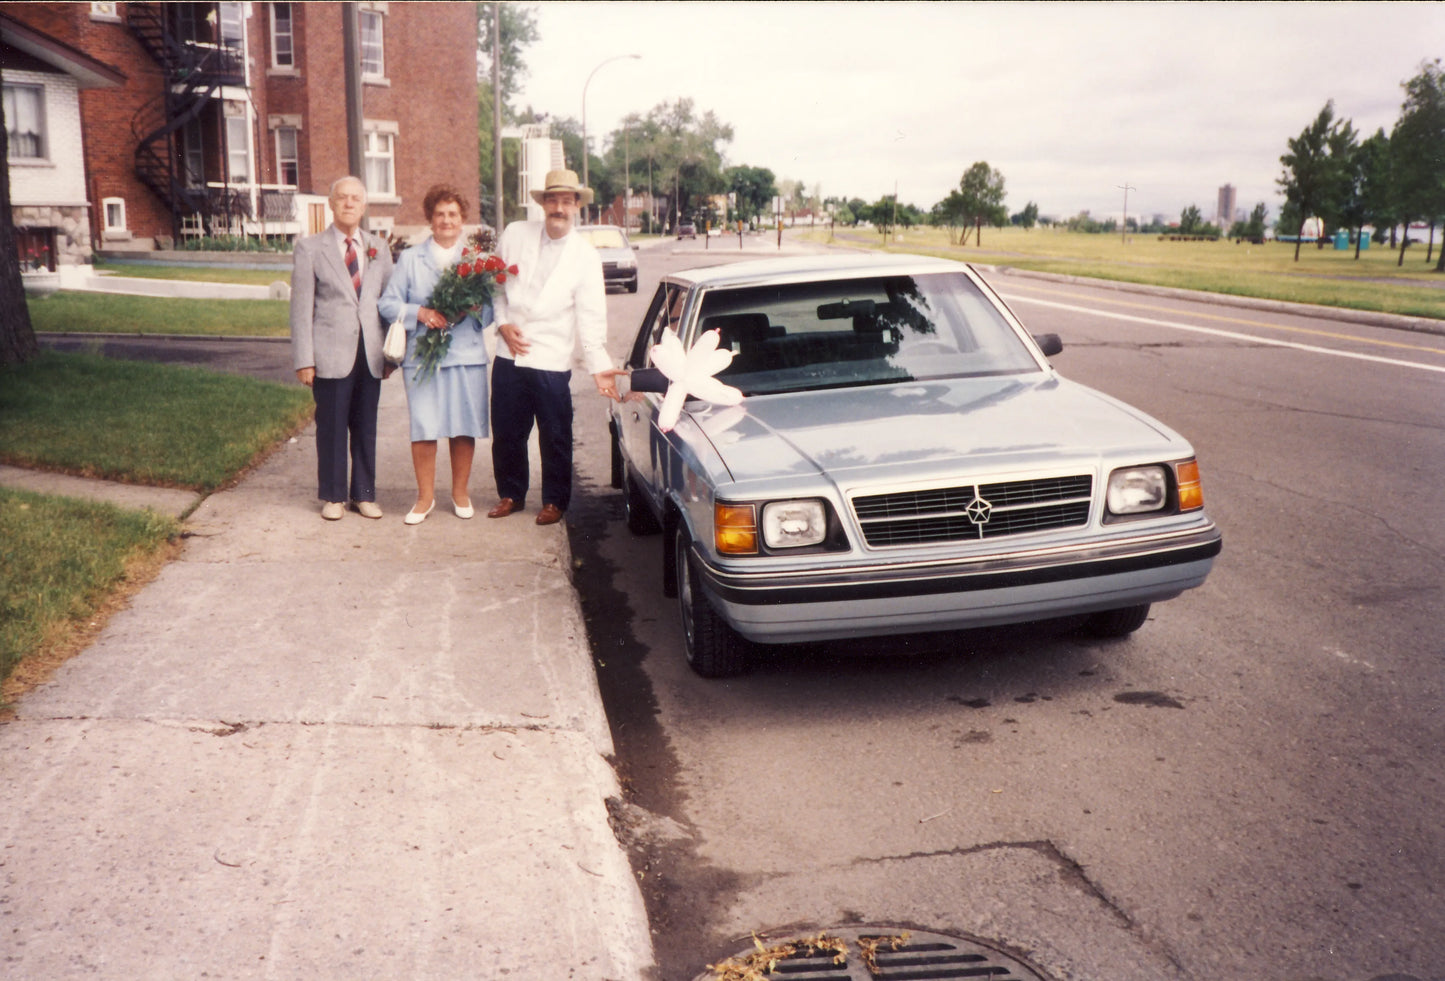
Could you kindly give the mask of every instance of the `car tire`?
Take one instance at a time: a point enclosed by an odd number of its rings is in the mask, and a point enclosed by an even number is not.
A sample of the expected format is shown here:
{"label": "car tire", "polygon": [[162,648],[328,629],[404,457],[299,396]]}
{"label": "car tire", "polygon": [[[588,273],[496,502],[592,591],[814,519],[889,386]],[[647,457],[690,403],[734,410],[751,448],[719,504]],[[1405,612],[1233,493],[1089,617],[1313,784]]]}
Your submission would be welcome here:
{"label": "car tire", "polygon": [[629,468],[624,465],[623,485],[624,509],[628,531],[637,536],[655,535],[661,528]]}
{"label": "car tire", "polygon": [[684,637],[685,653],[689,666],[699,676],[711,679],[734,677],[746,673],[749,666],[746,640],[738,634],[716,613],[701,587],[690,552],[691,541],[686,531],[680,528],[674,536],[674,559],[677,571],[677,598]]}
{"label": "car tire", "polygon": [[1149,603],[1136,606],[1105,611],[1090,615],[1085,621],[1082,628],[1084,632],[1096,637],[1107,638],[1119,638],[1124,637],[1138,630],[1146,621],[1151,608]]}
{"label": "car tire", "polygon": [[634,294],[638,291],[638,281],[635,279],[626,285],[626,292]]}

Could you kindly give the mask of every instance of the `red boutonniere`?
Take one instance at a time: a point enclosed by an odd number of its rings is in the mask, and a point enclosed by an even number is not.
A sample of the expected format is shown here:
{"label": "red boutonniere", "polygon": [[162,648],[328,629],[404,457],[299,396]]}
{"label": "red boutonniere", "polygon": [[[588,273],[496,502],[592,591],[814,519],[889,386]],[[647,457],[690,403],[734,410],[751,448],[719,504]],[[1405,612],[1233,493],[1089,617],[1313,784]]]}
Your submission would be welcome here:
{"label": "red boutonniere", "polygon": [[376,259],[378,252],[376,246],[372,246],[367,249],[367,259],[372,260]]}

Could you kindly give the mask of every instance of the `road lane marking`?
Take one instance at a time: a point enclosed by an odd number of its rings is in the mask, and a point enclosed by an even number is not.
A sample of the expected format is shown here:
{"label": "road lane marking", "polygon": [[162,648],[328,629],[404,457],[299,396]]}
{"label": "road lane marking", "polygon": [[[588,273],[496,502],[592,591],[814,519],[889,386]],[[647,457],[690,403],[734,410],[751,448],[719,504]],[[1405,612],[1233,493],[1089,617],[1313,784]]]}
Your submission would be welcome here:
{"label": "road lane marking", "polygon": [[1245,333],[1138,316],[1016,295],[1015,300],[1093,316],[1106,317],[1126,321],[1204,334],[1270,346],[1274,346],[1376,363],[1393,365],[1445,374],[1445,365],[1434,365],[1354,352],[1344,351],[1290,341],[1268,338]]}
{"label": "road lane marking", "polygon": [[[1437,347],[1374,339],[1317,329],[1288,326],[1266,322],[1222,315],[1190,312],[1188,316],[1228,323],[1259,327],[1293,333],[1306,334],[1367,344],[1445,355],[1445,351]],[[1180,313],[1177,309],[1129,301],[1097,298],[1084,294],[1075,294],[1065,291],[1040,289],[1041,292],[1120,306],[1166,313]],[[1016,296],[1020,300],[1026,302],[1047,302],[1040,300],[1031,300],[1024,296]],[[1302,314],[1282,314],[1290,316],[1306,316]]]}

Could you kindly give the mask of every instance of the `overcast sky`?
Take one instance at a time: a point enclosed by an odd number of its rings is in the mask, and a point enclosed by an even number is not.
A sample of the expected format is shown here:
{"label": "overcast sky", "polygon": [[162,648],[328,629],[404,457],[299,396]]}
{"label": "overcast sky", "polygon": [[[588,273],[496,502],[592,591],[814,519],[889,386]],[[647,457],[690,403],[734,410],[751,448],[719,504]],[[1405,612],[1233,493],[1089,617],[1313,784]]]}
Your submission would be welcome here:
{"label": "overcast sky", "polygon": [[[595,153],[625,115],[686,97],[734,128],[725,162],[761,166],[830,194],[874,200],[897,189],[900,199],[926,210],[952,190],[970,164],[983,159],[1003,173],[1011,212],[1034,200],[1043,214],[1066,217],[1086,209],[1097,217],[1119,216],[1127,182],[1129,214],[1177,216],[1190,203],[1213,220],[1218,186],[1233,183],[1244,210],[1263,200],[1277,216],[1279,156],[1328,100],[1364,134],[1394,125],[1403,97],[1401,86],[1427,58],[1445,57],[1445,3],[812,3],[568,2],[533,2],[540,39],[526,51],[527,76],[515,105],[581,120],[583,88],[587,88],[586,122]],[[642,59],[615,61],[588,77],[607,58],[634,53]]]}

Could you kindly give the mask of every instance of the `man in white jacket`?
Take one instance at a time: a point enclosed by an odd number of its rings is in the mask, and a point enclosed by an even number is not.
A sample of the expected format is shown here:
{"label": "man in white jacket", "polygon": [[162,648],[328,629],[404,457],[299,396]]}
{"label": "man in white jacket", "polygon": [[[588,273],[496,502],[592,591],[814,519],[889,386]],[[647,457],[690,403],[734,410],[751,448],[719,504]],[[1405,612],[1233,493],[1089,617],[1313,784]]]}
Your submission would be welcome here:
{"label": "man in white jacket", "polygon": [[572,230],[579,208],[591,202],[593,195],[570,169],[548,172],[543,190],[530,192],[546,212],[543,222],[520,221],[507,226],[497,246],[500,256],[519,271],[508,278],[492,301],[500,338],[493,367],[491,394],[493,467],[500,501],[487,513],[490,518],[502,518],[524,508],[530,479],[527,444],[534,422],[538,426],[542,476],[541,507],[535,522],[542,526],[560,521],[571,500],[573,447],[570,377],[574,348],[580,337],[586,367],[592,372],[600,394],[616,400],[615,373],[606,350],[606,302],[601,260],[593,246]]}

